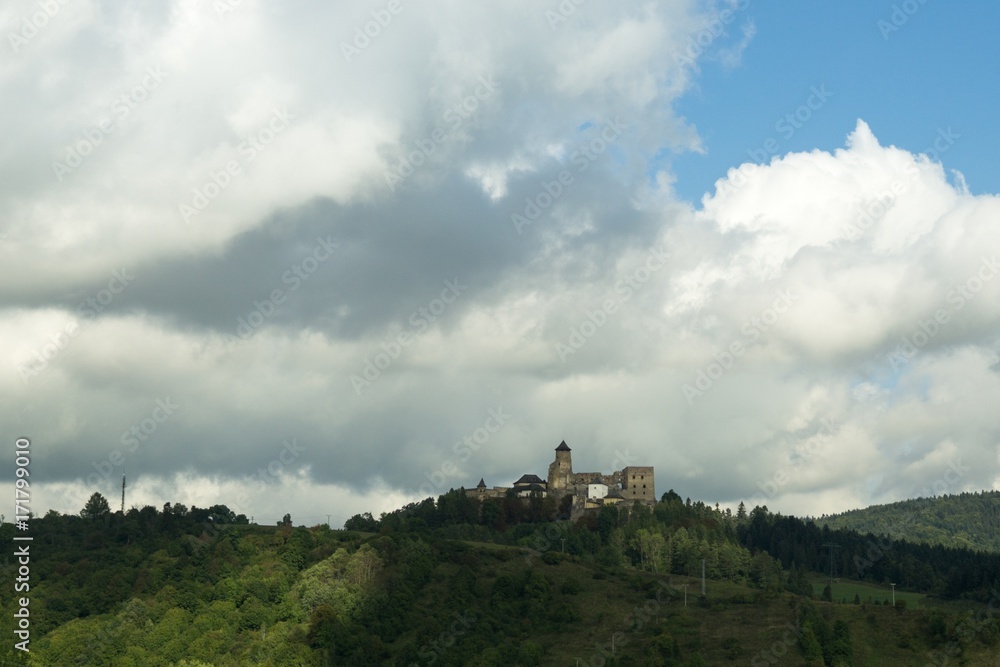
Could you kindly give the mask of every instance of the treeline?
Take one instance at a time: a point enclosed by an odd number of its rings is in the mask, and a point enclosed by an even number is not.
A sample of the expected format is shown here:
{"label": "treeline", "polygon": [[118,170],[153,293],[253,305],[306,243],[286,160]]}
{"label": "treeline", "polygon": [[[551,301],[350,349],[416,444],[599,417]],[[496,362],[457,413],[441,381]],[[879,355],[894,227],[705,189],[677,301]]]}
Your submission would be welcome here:
{"label": "treeline", "polygon": [[651,508],[639,504],[608,506],[587,514],[572,523],[567,520],[568,502],[559,507],[551,498],[536,496],[526,499],[511,496],[480,501],[467,496],[463,490],[452,490],[436,499],[429,498],[374,519],[370,514],[355,515],[346,522],[345,528],[390,534],[407,533],[429,533],[445,538],[473,540],[520,546],[540,553],[558,551],[605,568],[629,567],[654,573],[700,576],[704,560],[706,577],[749,585],[773,592],[786,588],[798,592],[806,589],[800,572],[784,573],[778,560],[758,549],[756,553],[740,544],[735,516],[700,502],[684,501],[671,489]]}
{"label": "treeline", "polygon": [[[505,548],[482,551],[455,540],[441,538],[401,510],[401,525],[415,528],[383,534],[332,531],[326,526],[293,528],[289,516],[277,526],[252,526],[223,506],[190,509],[178,504],[111,513],[104,498],[93,496],[79,516],[52,513],[31,520],[32,544],[31,604],[32,618],[31,664],[61,666],[77,664],[155,667],[198,667],[254,664],[286,667],[338,665],[536,665],[544,664],[547,649],[538,637],[556,635],[578,624],[584,587],[604,586],[596,600],[621,587],[622,582],[583,582],[552,566],[565,557],[548,548],[538,557],[523,558],[527,550]],[[613,512],[595,523],[570,529],[571,548],[614,542],[629,534],[642,534],[650,513]],[[553,523],[514,525],[525,540]],[[0,601],[4,630],[9,632],[11,600]],[[680,655],[676,643],[663,636],[660,643],[668,655]],[[650,582],[627,583],[644,596]],[[454,495],[434,505],[445,515]],[[14,528],[7,523],[0,531],[9,540]],[[24,656],[3,654],[14,664]],[[693,534],[712,530],[690,525]]]}
{"label": "treeline", "polygon": [[871,534],[862,534],[849,530],[832,530],[826,526],[820,527],[814,522],[770,513],[764,508],[755,508],[745,521],[738,524],[737,529],[741,543],[750,550],[762,549],[778,559],[784,567],[803,566],[815,572],[830,572],[830,551],[833,550],[833,575],[885,585],[895,583],[902,589],[924,592],[947,598],[965,598],[983,601],[990,599],[992,587],[1000,581],[1000,555],[938,545],[923,544]]}
{"label": "treeline", "polygon": [[822,516],[816,523],[835,529],[846,529],[896,538],[905,536],[908,541],[996,552],[1000,552],[1000,491],[983,491],[979,492],[913,499],[890,504],[878,505],[839,514]]}
{"label": "treeline", "polygon": [[681,498],[671,489],[650,510],[641,506],[610,506],[556,529],[538,523],[565,518],[568,507],[557,507],[551,498],[534,497],[528,500],[511,497],[478,501],[455,489],[436,500],[429,498],[374,519],[370,514],[353,516],[345,525],[349,528],[386,533],[436,531],[442,536],[515,544],[543,551],[556,547],[604,566],[629,566],[653,572],[698,575],[704,558],[707,576],[774,589],[782,587],[807,595],[803,571],[830,574],[830,551],[833,550],[833,575],[885,585],[895,583],[903,590],[926,592],[942,597],[988,600],[994,583],[1000,581],[1000,554],[982,553],[968,549],[916,543],[907,531],[905,540],[819,526],[813,521],[770,513],[766,507],[758,507],[748,513],[742,503],[736,513]]}
{"label": "treeline", "polygon": [[[812,598],[809,573],[829,570],[828,544],[834,544],[834,574],[959,597],[986,599],[998,572],[998,556],[861,536],[755,508],[734,513],[667,493],[653,506],[607,506],[574,522],[564,520],[566,509],[545,498],[472,500],[461,489],[380,516],[358,515],[347,521],[347,531],[293,526],[288,515],[275,526],[255,526],[223,505],[191,509],[175,503],[114,513],[96,493],[77,517],[54,513],[31,520],[32,665],[76,664],[169,667],[264,665],[536,665],[550,661],[555,638],[574,632],[588,636],[580,621],[595,604],[609,610],[626,588],[641,599],[659,599],[667,575],[699,576],[703,565],[709,579],[733,582],[726,604],[766,604],[786,591]],[[651,664],[699,664],[697,636],[683,612],[629,648]],[[850,654],[850,638],[837,626],[802,616],[798,650],[806,657],[821,654],[828,664]],[[0,600],[1,629],[10,634],[12,600]],[[9,585],[16,568],[8,559],[3,570]],[[14,526],[0,527],[0,537],[12,539]],[[675,606],[656,604],[664,614]]]}

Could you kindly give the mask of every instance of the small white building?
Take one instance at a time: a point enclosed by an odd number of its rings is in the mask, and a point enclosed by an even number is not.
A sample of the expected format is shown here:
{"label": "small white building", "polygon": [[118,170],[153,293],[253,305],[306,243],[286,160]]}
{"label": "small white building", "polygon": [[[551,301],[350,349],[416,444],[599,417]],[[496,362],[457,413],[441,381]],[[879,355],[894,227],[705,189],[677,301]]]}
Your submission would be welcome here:
{"label": "small white building", "polygon": [[588,484],[587,491],[587,499],[597,500],[602,499],[607,496],[609,487],[605,484],[601,478],[596,477]]}

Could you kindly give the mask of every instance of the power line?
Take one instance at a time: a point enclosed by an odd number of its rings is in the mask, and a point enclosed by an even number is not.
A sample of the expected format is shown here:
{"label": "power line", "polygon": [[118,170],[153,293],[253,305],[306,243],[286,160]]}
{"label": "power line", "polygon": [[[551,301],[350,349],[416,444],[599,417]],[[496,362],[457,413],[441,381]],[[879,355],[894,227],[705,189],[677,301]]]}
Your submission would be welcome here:
{"label": "power line", "polygon": [[834,576],[834,548],[840,548],[840,545],[833,543],[825,543],[821,546],[829,547],[830,557],[830,580],[832,583]]}

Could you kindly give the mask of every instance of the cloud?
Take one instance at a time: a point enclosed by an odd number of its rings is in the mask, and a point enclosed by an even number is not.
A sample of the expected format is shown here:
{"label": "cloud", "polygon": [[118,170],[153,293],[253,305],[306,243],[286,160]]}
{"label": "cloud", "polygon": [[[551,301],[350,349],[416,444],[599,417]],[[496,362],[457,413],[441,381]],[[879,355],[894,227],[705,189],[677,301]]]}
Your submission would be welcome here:
{"label": "cloud", "polygon": [[[211,7],[185,1],[143,13],[97,2],[57,31],[58,15],[0,70],[4,91],[31,81],[0,113],[17,135],[1,157],[0,330],[10,352],[2,361],[0,424],[32,438],[41,497],[60,511],[79,511],[78,498],[98,489],[113,498],[125,462],[137,503],[246,504],[259,520],[385,509],[452,486],[508,483],[525,472],[544,473],[557,443],[565,438],[580,469],[609,470],[621,459],[657,466],[657,490],[731,503],[760,494],[772,510],[822,512],[932,489],[955,455],[975,464],[953,488],[984,488],[997,478],[998,421],[984,397],[995,395],[999,280],[993,280],[997,197],[970,195],[935,159],[881,143],[860,120],[841,150],[781,154],[768,164],[734,166],[698,206],[674,198],[670,173],[649,173],[658,152],[698,150],[700,138],[672,107],[689,88],[695,64],[677,58],[713,18],[684,3],[584,5],[553,30],[543,9],[525,0],[492,8],[450,4],[408,5],[362,40],[377,5],[300,11],[245,1],[220,17]],[[493,409],[511,415],[485,442],[468,446]],[[261,491],[259,470],[281,463]]]}

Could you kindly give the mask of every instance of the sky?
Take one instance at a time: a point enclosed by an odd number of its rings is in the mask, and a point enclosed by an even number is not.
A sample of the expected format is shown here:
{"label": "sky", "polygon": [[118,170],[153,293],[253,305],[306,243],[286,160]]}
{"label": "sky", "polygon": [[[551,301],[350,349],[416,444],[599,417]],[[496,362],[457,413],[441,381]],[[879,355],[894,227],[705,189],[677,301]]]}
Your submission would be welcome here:
{"label": "sky", "polygon": [[[577,471],[654,465],[657,490],[734,508],[740,501],[788,514],[816,516],[899,499],[1000,488],[1000,318],[997,81],[999,7],[993,3],[891,2],[508,2],[487,6],[445,0],[283,4],[230,0],[132,5],[81,0],[7,3],[0,10],[0,119],[6,131],[0,158],[0,434],[30,438],[31,509],[76,514],[94,491],[119,506],[122,474],[128,475],[126,506],[221,503],[264,524],[290,513],[295,524],[339,526],[357,512],[381,513],[460,486],[507,485],[526,472],[544,476],[560,440],[571,446]],[[0,469],[0,489],[13,498],[14,446]]]}

